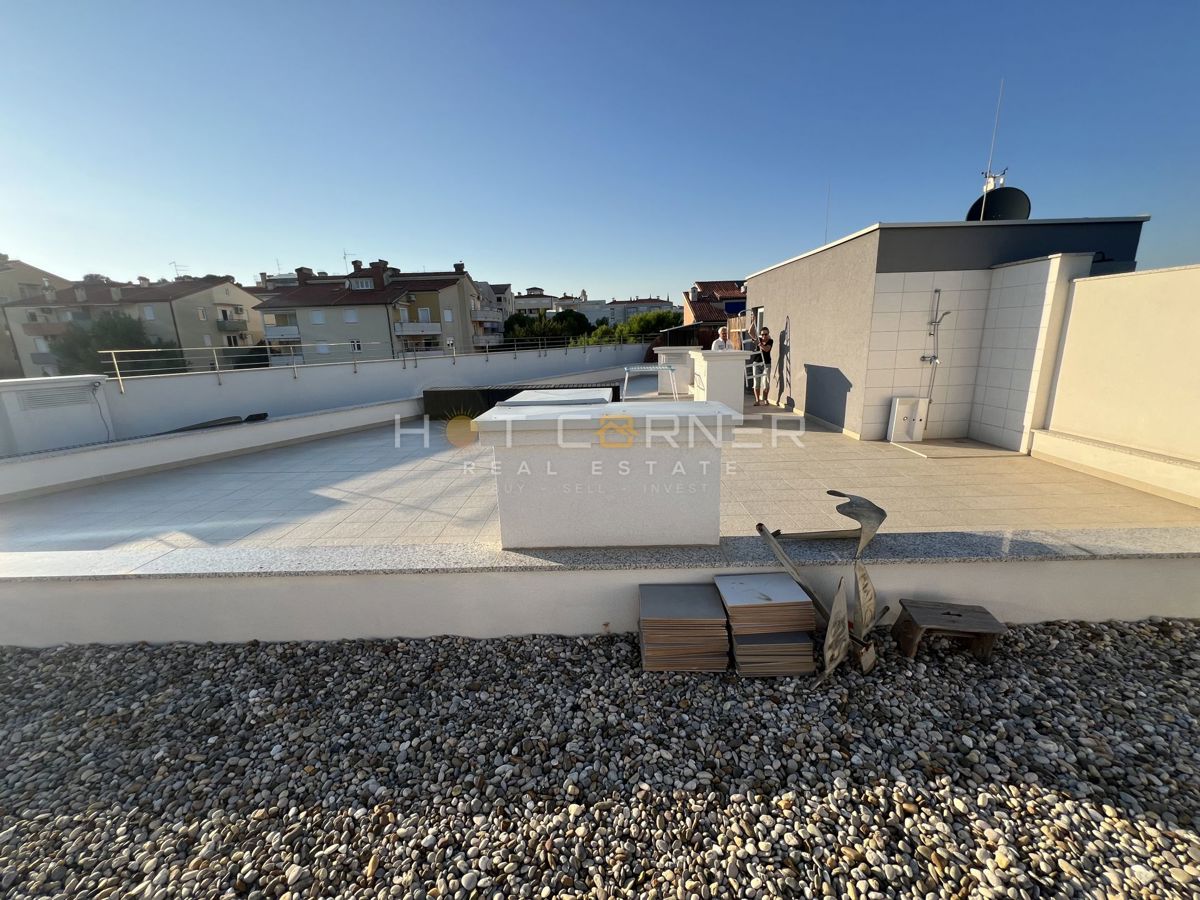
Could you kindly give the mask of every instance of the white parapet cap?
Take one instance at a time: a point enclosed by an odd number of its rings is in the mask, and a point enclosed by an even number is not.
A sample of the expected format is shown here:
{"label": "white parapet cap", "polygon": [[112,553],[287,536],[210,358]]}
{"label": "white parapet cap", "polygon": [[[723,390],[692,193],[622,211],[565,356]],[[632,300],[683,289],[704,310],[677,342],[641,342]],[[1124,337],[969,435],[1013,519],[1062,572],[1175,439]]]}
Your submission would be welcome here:
{"label": "white parapet cap", "polygon": [[612,387],[597,388],[565,389],[533,389],[521,391],[512,397],[496,404],[499,407],[518,407],[560,405],[592,405],[609,403],[612,399]]}
{"label": "white parapet cap", "polygon": [[472,429],[482,434],[523,431],[598,430],[606,425],[661,426],[675,418],[683,429],[693,425],[707,428],[736,426],[742,423],[743,416],[723,403],[708,401],[633,401],[600,404],[570,405],[497,406],[473,420]]}

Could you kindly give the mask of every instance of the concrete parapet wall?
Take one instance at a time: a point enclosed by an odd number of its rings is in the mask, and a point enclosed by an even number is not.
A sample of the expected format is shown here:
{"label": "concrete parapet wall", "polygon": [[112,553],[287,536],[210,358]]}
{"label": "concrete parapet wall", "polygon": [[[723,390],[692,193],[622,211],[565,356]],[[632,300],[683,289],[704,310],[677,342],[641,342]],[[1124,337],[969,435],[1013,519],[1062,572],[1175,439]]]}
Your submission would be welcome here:
{"label": "concrete parapet wall", "polygon": [[[241,576],[118,577],[81,580],[66,579],[0,580],[0,642],[33,647],[68,643],[189,642],[409,637],[454,634],[482,638],[529,633],[588,634],[637,630],[637,586],[642,583],[707,582],[730,568],[628,569],[398,574],[313,574]],[[1013,624],[1053,620],[1136,620],[1152,616],[1200,617],[1200,557],[1155,557],[1127,559],[1033,560],[945,563],[895,562],[870,566],[880,603],[891,603],[894,617],[900,596],[983,605],[1002,620]],[[839,576],[849,575],[849,566],[803,566],[815,590],[831,596]],[[735,571],[778,571],[773,565]]]}

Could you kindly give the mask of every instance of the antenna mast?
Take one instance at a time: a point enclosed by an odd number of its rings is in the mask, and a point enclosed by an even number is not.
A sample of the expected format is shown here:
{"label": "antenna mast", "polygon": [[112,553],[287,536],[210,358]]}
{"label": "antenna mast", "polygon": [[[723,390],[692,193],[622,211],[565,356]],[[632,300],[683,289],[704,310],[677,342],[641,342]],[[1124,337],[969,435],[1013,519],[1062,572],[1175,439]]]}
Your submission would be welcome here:
{"label": "antenna mast", "polygon": [[[987,194],[995,185],[996,174],[992,170],[993,159],[1004,89],[1004,77],[1000,81],[1000,86],[994,121],[994,124],[986,169],[984,173],[985,180],[983,191],[983,201],[980,212],[980,221],[984,221],[984,214],[986,210]],[[1003,172],[999,175],[1003,179]]]}
{"label": "antenna mast", "polygon": [[181,264],[176,261],[172,261],[168,264],[174,268],[176,278],[180,278],[181,270],[185,275],[190,267],[184,264]]}
{"label": "antenna mast", "polygon": [[347,273],[349,266],[348,260],[350,255],[357,255],[359,251],[350,251],[343,249],[343,273]]}

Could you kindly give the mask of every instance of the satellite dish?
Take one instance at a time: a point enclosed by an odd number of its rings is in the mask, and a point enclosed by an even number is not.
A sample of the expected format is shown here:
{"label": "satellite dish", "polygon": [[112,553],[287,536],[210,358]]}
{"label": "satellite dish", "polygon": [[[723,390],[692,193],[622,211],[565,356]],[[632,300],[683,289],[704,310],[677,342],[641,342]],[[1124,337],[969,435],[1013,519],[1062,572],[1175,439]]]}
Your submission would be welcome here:
{"label": "satellite dish", "polygon": [[966,216],[966,221],[997,220],[1024,220],[1029,218],[1031,210],[1031,202],[1026,192],[1014,187],[1004,186],[987,191],[972,204]]}

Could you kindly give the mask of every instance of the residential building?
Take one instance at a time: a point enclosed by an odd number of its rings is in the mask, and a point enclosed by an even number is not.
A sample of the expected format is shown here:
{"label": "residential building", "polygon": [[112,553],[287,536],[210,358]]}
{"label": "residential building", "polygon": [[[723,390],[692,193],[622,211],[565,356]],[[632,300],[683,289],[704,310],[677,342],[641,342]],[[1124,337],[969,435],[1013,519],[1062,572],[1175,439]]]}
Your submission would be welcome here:
{"label": "residential building", "polygon": [[738,280],[724,280],[720,281],[697,281],[683,295],[683,325],[702,324],[725,325],[730,320],[740,317],[745,310],[746,300],[745,282]]}
{"label": "residential building", "polygon": [[[71,284],[69,280],[19,260],[11,259],[5,254],[0,254],[0,306],[16,301],[39,298],[46,287],[58,289],[67,287]],[[0,378],[18,378],[24,375],[17,349],[16,340],[5,316],[0,315]],[[34,323],[19,322],[15,327],[29,337],[37,336],[39,330]]]}
{"label": "residential building", "polygon": [[[188,370],[207,370],[220,364],[221,349],[251,346],[263,339],[262,319],[250,309],[257,300],[227,276],[207,276],[200,278],[185,276],[155,283],[142,276],[135,285],[96,279],[66,285],[62,288],[44,287],[38,295],[9,302],[2,307],[25,377],[60,375],[51,338],[64,333],[71,322],[85,327],[102,315],[123,314],[141,321],[148,336],[183,347]],[[205,351],[212,351],[211,362]]]}
{"label": "residential building", "polygon": [[561,296],[554,304],[554,313],[569,310],[574,311],[586,316],[593,326],[609,322],[610,309],[606,301],[589,299],[586,290],[582,290],[578,296],[568,295]]}
{"label": "residential building", "polygon": [[504,323],[510,314],[512,298],[511,285],[507,284],[493,285],[485,281],[475,282],[477,297],[472,303],[470,319],[472,328],[472,343],[475,350],[500,344],[504,338]]}
{"label": "residential building", "polygon": [[929,403],[924,425],[926,438],[968,438],[1027,453],[1035,430],[1044,426],[1070,288],[1078,278],[1134,271],[1144,216],[1114,218],[975,221],[877,224],[746,277],[748,314],[755,327],[767,324],[776,335],[772,394],[779,393],[783,402],[854,437],[878,441],[886,436],[894,400],[920,399]]}
{"label": "residential building", "polygon": [[553,309],[555,304],[560,298],[553,295],[547,295],[541,287],[534,286],[526,288],[525,292],[514,296],[514,312],[521,315],[535,316],[539,313],[549,314]]}
{"label": "residential building", "polygon": [[505,318],[513,314],[515,299],[511,284],[493,284],[485,281],[475,282],[481,295],[487,297],[489,301],[499,305],[504,312]]}
{"label": "residential building", "polygon": [[326,275],[304,267],[296,269],[296,286],[259,289],[258,311],[264,315],[266,337],[273,364],[340,362],[366,358],[392,358],[411,353],[452,350],[466,353],[492,339],[488,336],[503,328],[503,311],[497,304],[493,290],[492,300],[481,299],[480,291],[460,261],[449,271],[409,273],[390,266],[387,260],[377,260],[366,266],[359,260],[353,260],[353,270],[345,275]]}
{"label": "residential building", "polygon": [[632,316],[647,312],[670,311],[675,309],[671,301],[655,297],[651,298],[632,298],[625,300],[609,299],[606,303],[608,321],[614,325],[628,321]]}

